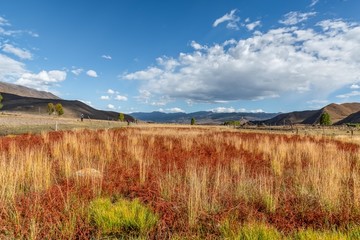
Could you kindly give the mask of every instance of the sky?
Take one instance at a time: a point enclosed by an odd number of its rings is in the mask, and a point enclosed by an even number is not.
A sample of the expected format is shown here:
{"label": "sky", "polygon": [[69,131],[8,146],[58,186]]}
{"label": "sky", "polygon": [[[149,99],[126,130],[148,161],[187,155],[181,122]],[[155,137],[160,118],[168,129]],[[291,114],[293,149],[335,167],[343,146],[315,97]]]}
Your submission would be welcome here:
{"label": "sky", "polygon": [[83,101],[95,108],[127,113],[159,111],[168,112],[188,112],[202,111],[225,112],[284,112],[309,109],[317,109],[331,103],[360,102],[360,13],[360,0],[183,0],[179,1],[169,0],[101,0],[0,0],[0,81],[18,84],[44,91],[49,91],[64,99]]}

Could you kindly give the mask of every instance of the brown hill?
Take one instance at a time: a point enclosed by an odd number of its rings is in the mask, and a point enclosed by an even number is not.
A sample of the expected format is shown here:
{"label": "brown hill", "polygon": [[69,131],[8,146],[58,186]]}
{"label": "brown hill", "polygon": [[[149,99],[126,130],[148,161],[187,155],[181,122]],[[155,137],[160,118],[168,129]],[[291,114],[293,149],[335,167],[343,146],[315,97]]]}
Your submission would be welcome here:
{"label": "brown hill", "polygon": [[360,111],[360,103],[350,103],[338,104],[332,103],[319,110],[313,115],[303,121],[303,124],[319,124],[321,115],[325,112],[327,112],[330,116],[332,123],[335,124],[340,121],[346,118],[350,115],[356,112]]}
{"label": "brown hill", "polygon": [[[332,123],[335,124],[341,123],[346,119],[346,123],[350,122],[354,122],[360,120],[360,112],[359,114],[360,108],[360,103],[350,103],[338,104],[332,103],[318,110],[299,111],[281,114],[275,117],[265,121],[259,122],[268,125],[272,125],[305,124],[319,124],[321,115],[325,112],[329,113]],[[351,116],[351,119],[347,118]],[[358,113],[358,115],[354,114]]]}
{"label": "brown hill", "polygon": [[347,117],[336,123],[338,125],[350,123],[360,123],[360,111],[357,112],[352,114]]}
{"label": "brown hill", "polygon": [[307,111],[295,111],[293,112],[280,114],[273,118],[260,122],[268,125],[283,125],[296,124],[300,124],[307,119],[314,115],[318,110],[309,110]]}
{"label": "brown hill", "polygon": [[35,90],[35,89],[30,88],[22,86],[9,83],[1,82],[0,83],[0,93],[7,93],[16,95],[20,96],[37,98],[46,99],[60,99],[60,98],[49,92]]}
{"label": "brown hill", "polygon": [[[104,111],[95,109],[89,106],[82,102],[77,100],[73,101],[60,99],[47,99],[41,98],[25,97],[7,93],[2,93],[3,99],[3,106],[2,110],[9,112],[16,112],[34,114],[41,114],[39,115],[47,114],[47,107],[48,103],[58,104],[58,103],[62,104],[64,111],[63,117],[80,118],[83,113],[85,118],[105,120],[118,120],[119,113],[111,111]],[[134,121],[133,117],[129,115],[125,115],[125,120]]]}

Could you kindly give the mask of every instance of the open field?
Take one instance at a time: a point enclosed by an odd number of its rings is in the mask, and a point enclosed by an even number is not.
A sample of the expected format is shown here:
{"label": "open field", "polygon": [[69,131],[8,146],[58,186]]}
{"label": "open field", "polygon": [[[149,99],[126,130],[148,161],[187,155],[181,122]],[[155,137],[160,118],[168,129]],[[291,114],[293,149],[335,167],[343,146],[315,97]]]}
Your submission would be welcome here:
{"label": "open field", "polygon": [[87,129],[100,129],[121,127],[127,124],[117,121],[109,121],[89,119],[85,119],[81,123],[80,119],[74,118],[66,118],[55,116],[50,116],[42,114],[40,115],[20,113],[0,113],[0,136],[12,134],[34,133],[38,133],[51,131],[58,130]]}
{"label": "open field", "polygon": [[105,237],[157,239],[360,239],[360,145],[345,136],[299,135],[258,132],[221,127],[198,127],[182,126],[134,125],[130,127],[105,130],[80,130],[0,137],[0,239],[84,239]]}

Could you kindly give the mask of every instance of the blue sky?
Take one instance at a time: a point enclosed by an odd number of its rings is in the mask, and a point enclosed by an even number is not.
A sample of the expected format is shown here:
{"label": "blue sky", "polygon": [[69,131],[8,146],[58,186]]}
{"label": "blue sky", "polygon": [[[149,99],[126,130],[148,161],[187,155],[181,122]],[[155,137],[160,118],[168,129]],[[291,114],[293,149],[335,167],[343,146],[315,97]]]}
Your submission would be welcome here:
{"label": "blue sky", "polygon": [[218,112],[282,112],[318,108],[330,103],[360,102],[360,0],[301,0],[297,1],[279,0],[232,0],[212,1],[208,0],[156,1],[136,0],[78,1],[14,0],[0,2],[0,81],[14,83],[52,92],[65,99],[75,99],[83,101],[96,108],[128,113],[141,111],[188,112],[211,110]]}

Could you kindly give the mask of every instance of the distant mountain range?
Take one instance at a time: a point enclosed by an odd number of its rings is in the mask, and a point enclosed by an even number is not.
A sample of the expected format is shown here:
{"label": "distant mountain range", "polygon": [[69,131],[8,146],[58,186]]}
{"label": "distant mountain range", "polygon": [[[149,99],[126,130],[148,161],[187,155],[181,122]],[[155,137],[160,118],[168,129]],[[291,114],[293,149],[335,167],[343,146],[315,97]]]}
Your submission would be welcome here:
{"label": "distant mountain range", "polygon": [[144,121],[150,122],[171,123],[190,123],[191,118],[195,118],[196,122],[200,124],[221,124],[227,121],[238,121],[242,120],[253,121],[259,120],[257,121],[265,120],[274,117],[279,114],[273,113],[216,113],[209,111],[202,111],[191,113],[167,113],[155,111],[150,113],[140,112],[131,113],[131,115],[137,119]]}
{"label": "distant mountain range", "polygon": [[172,123],[190,123],[191,118],[195,118],[197,123],[202,124],[222,124],[227,121],[241,121],[245,122],[248,121],[254,124],[277,125],[302,124],[308,124],[313,125],[319,124],[321,115],[325,112],[329,114],[333,124],[360,123],[360,103],[352,103],[336,104],[332,103],[318,110],[313,110],[297,111],[286,113],[216,113],[209,111],[203,111],[191,113],[173,113],[155,112],[147,113],[141,112],[131,113],[132,116],[138,119],[149,122]]}
{"label": "distant mountain range", "polygon": [[[134,121],[134,118],[148,122],[171,123],[190,123],[191,118],[195,118],[197,123],[202,124],[222,124],[228,121],[234,121],[251,122],[255,124],[277,125],[300,124],[319,124],[321,115],[325,112],[329,113],[331,120],[333,124],[360,123],[360,103],[352,103],[336,104],[332,103],[318,110],[313,110],[297,111],[286,113],[219,113],[208,111],[202,111],[191,113],[175,113],[153,112],[149,113],[141,112],[136,112],[129,115],[125,114],[125,120]],[[81,114],[84,114],[85,118],[107,120],[118,120],[119,112],[98,110],[80,101],[74,100],[64,100],[51,93],[37,90],[18,85],[0,82],[0,92],[3,97],[3,111],[36,114],[47,114],[47,104],[51,102],[54,104],[61,103],[65,112],[64,117],[79,118]]]}

